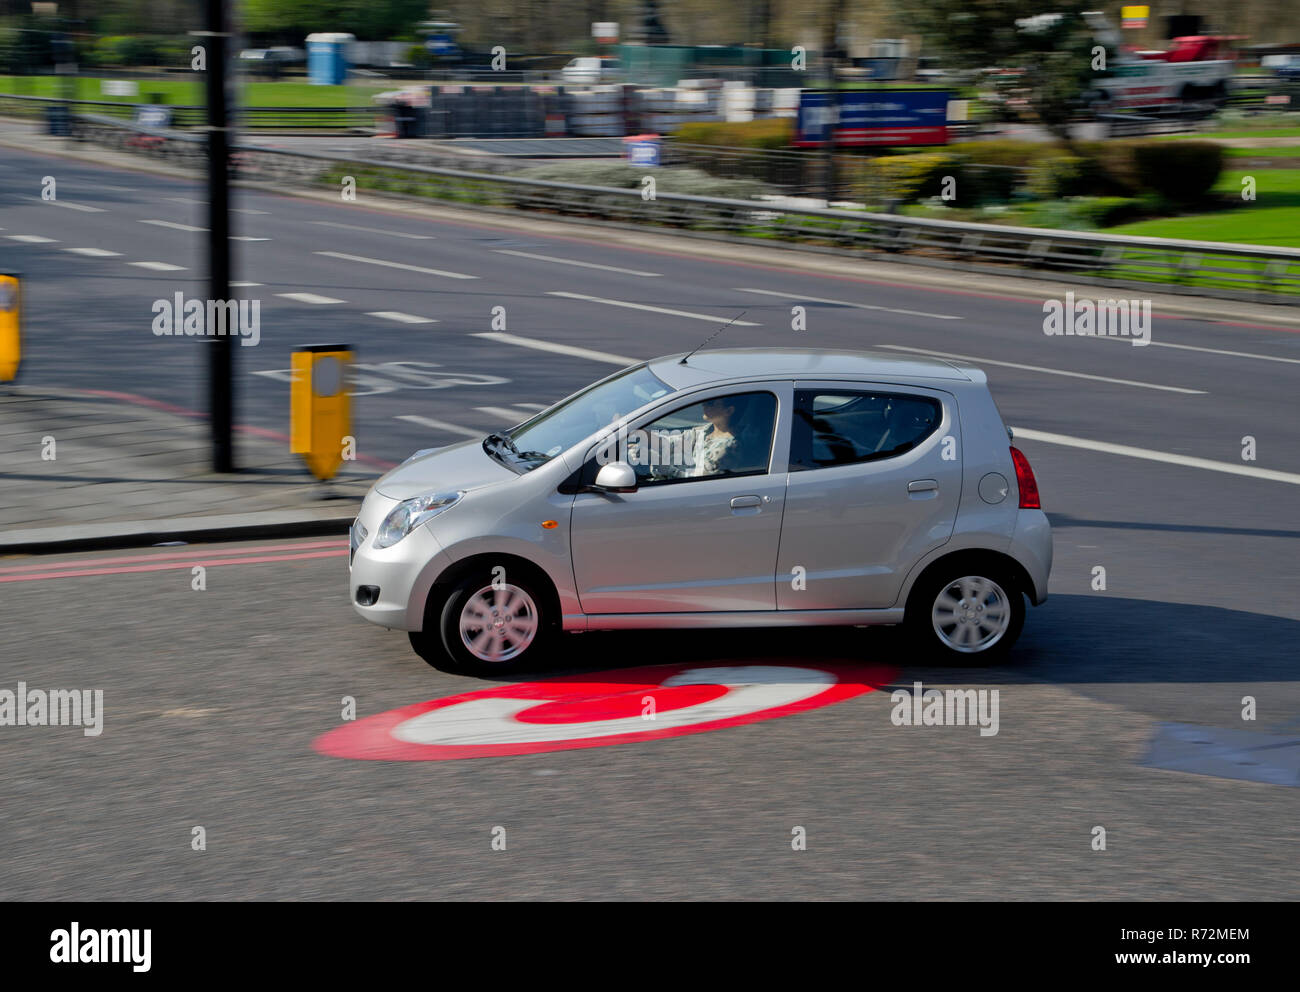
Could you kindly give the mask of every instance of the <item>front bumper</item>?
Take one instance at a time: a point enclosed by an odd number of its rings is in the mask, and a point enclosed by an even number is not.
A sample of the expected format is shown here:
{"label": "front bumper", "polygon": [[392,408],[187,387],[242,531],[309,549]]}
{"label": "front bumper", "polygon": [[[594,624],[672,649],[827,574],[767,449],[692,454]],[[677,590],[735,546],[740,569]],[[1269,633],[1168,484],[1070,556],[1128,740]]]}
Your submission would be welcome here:
{"label": "front bumper", "polygon": [[[349,601],[358,615],[377,625],[400,630],[421,630],[423,621],[424,601],[432,578],[452,564],[426,524],[419,526],[395,545],[382,549],[374,548],[374,537],[383,521],[399,501],[371,492],[366,498],[352,530],[349,575]],[[358,592],[361,586],[378,587],[378,598],[368,606],[358,602]]]}

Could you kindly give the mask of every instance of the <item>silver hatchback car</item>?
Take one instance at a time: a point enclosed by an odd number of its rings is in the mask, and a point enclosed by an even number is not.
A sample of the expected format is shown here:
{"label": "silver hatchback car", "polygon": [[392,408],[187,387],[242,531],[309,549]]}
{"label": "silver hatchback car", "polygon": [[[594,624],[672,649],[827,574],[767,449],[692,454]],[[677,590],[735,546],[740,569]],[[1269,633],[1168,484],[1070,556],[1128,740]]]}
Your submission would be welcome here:
{"label": "silver hatchback car", "polygon": [[666,357],[624,369],[576,393],[508,432],[418,453],[375,482],[352,528],[349,591],[356,612],[378,625],[408,631],[415,650],[434,664],[451,660],[474,672],[501,672],[543,655],[563,630],[903,624],[919,654],[951,660],[990,660],[1004,656],[1020,633],[1028,601],[1045,602],[1052,557],[1052,536],[1029,462],[1013,446],[981,371],[965,365],[876,353],[771,349],[729,349]]}

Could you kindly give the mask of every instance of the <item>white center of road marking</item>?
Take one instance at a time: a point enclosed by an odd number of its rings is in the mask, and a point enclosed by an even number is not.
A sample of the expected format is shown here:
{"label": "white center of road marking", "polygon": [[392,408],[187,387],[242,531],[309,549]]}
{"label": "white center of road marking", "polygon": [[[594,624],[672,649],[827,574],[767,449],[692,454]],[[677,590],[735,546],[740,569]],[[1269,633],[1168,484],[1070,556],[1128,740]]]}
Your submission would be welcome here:
{"label": "white center of road marking", "polygon": [[493,249],[497,253],[537,260],[614,272],[644,277],[661,277],[660,273],[625,268],[621,267],[582,261],[507,249]]}
{"label": "white center of road marking", "polygon": [[377,312],[370,312],[366,315],[398,322],[417,324],[439,322],[434,319],[412,315],[400,312],[390,311],[381,311]]}
{"label": "white center of road marking", "polygon": [[339,299],[310,293],[301,292],[297,293],[286,293],[276,294],[280,297],[303,303],[316,304],[340,304],[346,302]]}
{"label": "white center of road marking", "polygon": [[545,704],[547,700],[500,697],[472,699],[429,711],[396,725],[390,732],[395,739],[421,745],[452,746],[569,741],[686,727],[745,715],[796,703],[819,694],[838,681],[832,674],[817,669],[770,666],[737,666],[687,670],[662,682],[665,687],[688,685],[723,685],[730,690],[724,695],[698,704],[657,712],[653,723],[638,715],[612,719],[557,723],[527,723],[515,719],[520,712]]}
{"label": "white center of road marking", "polygon": [[56,239],[46,237],[37,235],[7,235],[6,237],[12,240],[27,243],[56,243]]}
{"label": "white center of road marking", "polygon": [[1104,442],[1017,427],[1013,427],[1012,431],[1016,438],[1083,449],[1103,453],[1120,455],[1165,463],[1300,485],[1300,474],[1290,473],[1148,449]]}
{"label": "white center of road marking", "polygon": [[182,271],[185,267],[163,262],[149,261],[143,261],[139,262],[128,262],[126,264],[156,271]]}
{"label": "white center of road marking", "polygon": [[583,358],[615,365],[621,367],[636,364],[641,360],[605,352],[574,346],[532,339],[502,332],[479,332],[471,336],[531,349]]}
{"label": "white center of road marking", "polygon": [[[656,306],[615,300],[568,292],[554,291],[546,294],[553,296],[579,300],[626,308],[655,312],[675,316],[724,324],[728,319],[724,316],[710,315],[665,308]],[[735,326],[762,326],[753,322],[737,320],[731,322]]]}
{"label": "white center of road marking", "polygon": [[367,264],[371,264],[449,278],[460,279],[477,279],[477,276],[418,266],[402,263],[328,251],[313,252],[318,255]]}
{"label": "white center of road marking", "polygon": [[748,288],[737,288],[736,291],[784,298],[796,302],[802,301],[828,304],[852,308],[878,311],[950,320],[965,319],[957,315],[941,314],[866,304],[758,289]]}
{"label": "white center of road marking", "polygon": [[888,345],[879,345],[884,349],[914,353],[969,362],[982,365],[990,365],[1101,382],[1193,395],[1205,395],[1206,391],[1089,374],[1071,371],[989,359],[906,346]]}
{"label": "white center of road marking", "polygon": [[113,257],[120,256],[122,253],[104,249],[90,247],[78,248],[63,248],[64,251],[90,257]]}
{"label": "white center of road marking", "polygon": [[434,239],[435,236],[415,234],[333,222],[321,221],[314,221],[309,223],[317,225],[384,235],[415,240],[425,240]]}
{"label": "white center of road marking", "polygon": [[208,228],[160,220],[148,219],[150,220],[139,220],[140,223],[188,232],[206,232]]}
{"label": "white center of road marking", "polygon": [[272,239],[264,237],[240,236],[231,236],[229,240],[244,242],[266,242],[272,240]]}

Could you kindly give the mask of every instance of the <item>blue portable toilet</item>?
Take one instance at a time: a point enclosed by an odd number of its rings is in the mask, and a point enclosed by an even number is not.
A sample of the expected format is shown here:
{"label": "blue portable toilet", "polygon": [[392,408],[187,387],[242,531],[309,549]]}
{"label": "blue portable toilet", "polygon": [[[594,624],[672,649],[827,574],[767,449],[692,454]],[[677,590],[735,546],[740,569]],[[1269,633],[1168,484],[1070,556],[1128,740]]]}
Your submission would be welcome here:
{"label": "blue portable toilet", "polygon": [[312,85],[340,85],[346,82],[348,71],[347,49],[349,44],[355,40],[355,36],[349,33],[326,32],[307,35],[306,42],[309,80]]}

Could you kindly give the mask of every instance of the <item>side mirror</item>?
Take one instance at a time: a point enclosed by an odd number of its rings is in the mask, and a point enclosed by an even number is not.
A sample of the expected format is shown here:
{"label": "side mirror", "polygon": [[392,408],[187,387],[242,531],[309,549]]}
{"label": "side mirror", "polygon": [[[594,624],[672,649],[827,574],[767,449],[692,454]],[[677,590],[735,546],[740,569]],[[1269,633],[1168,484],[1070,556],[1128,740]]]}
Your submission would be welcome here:
{"label": "side mirror", "polygon": [[637,488],[637,479],[633,468],[625,462],[609,462],[600,468],[595,479],[594,487],[605,492],[620,493],[635,492]]}

